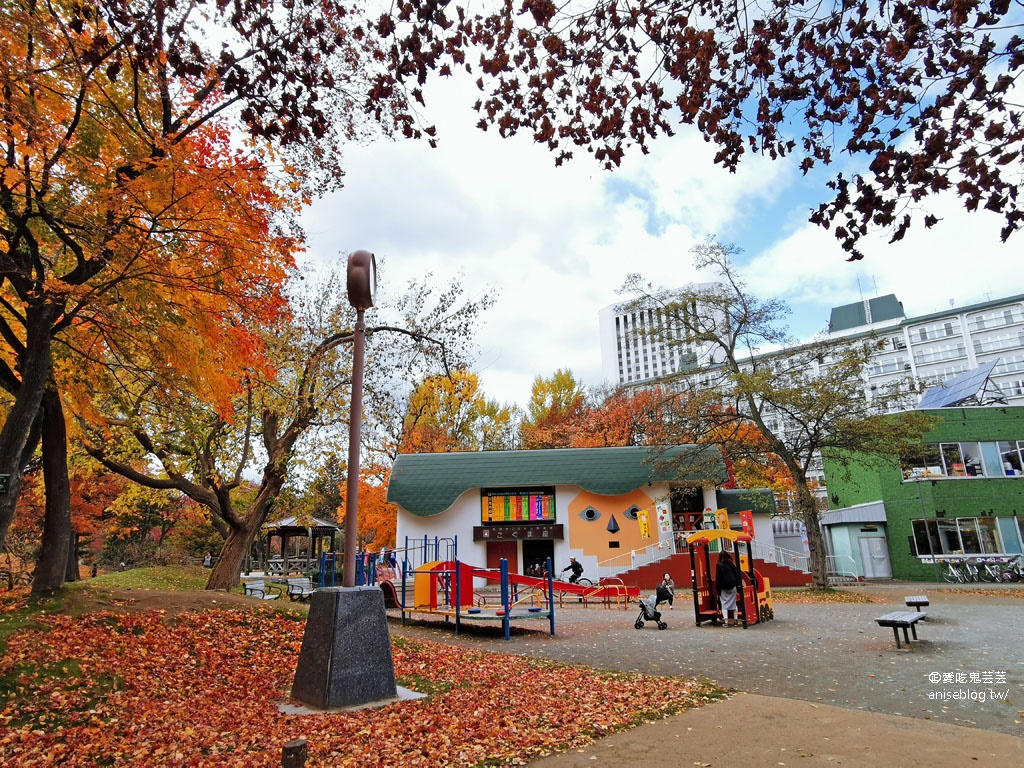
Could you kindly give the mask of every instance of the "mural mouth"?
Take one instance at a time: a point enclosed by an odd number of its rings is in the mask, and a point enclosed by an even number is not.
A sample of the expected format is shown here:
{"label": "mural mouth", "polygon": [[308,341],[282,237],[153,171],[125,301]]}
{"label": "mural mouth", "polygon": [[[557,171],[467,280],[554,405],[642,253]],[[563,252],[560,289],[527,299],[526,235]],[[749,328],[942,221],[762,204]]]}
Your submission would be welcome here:
{"label": "mural mouth", "polygon": [[620,548],[620,542],[617,540],[612,540],[608,542],[609,549],[610,548]]}

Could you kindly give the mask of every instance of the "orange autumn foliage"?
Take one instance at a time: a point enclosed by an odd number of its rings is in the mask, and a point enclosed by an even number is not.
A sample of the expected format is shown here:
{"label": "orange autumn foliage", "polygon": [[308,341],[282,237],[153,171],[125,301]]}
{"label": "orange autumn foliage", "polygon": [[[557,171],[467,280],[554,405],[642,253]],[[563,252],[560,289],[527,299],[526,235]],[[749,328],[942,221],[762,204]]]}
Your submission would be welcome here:
{"label": "orange autumn foliage", "polygon": [[300,735],[308,741],[309,766],[458,766],[524,763],[547,752],[581,746],[610,731],[698,706],[721,694],[707,681],[606,672],[508,654],[483,653],[428,641],[395,640],[392,651],[397,683],[430,696],[383,707],[310,715],[282,714],[277,705],[287,700],[303,638],[304,620],[287,613],[215,610],[168,617],[161,611],[122,615],[104,612],[78,617],[40,615],[32,627],[13,634],[0,661],[0,678],[18,677],[17,693],[2,702],[0,748],[6,763],[24,768],[63,765],[74,768],[107,764],[139,766],[190,765],[255,768],[279,766],[283,745]]}
{"label": "orange autumn foliage", "polygon": [[572,448],[653,445],[668,443],[672,397],[661,386],[636,390],[619,389],[598,406],[587,409],[570,431]]}
{"label": "orange autumn foliage", "polygon": [[[386,503],[387,485],[390,469],[376,466],[362,468],[360,477],[358,496],[359,501],[357,527],[359,547],[376,551],[384,547],[393,548],[395,544],[397,520],[397,506]],[[341,488],[341,506],[338,512],[338,520],[344,522],[347,508],[347,485]]]}

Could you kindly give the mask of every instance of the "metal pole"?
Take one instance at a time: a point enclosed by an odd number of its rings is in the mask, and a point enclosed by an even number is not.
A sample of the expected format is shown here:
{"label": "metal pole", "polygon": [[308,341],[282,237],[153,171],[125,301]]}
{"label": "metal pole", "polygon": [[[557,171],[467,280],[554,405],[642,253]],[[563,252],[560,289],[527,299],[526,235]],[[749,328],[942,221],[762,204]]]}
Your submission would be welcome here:
{"label": "metal pole", "polygon": [[345,551],[343,577],[343,587],[352,587],[356,586],[356,566],[355,559],[357,536],[358,512],[358,494],[360,470],[360,450],[365,349],[365,333],[364,310],[358,309],[353,340],[352,391],[351,404],[349,449],[345,524]]}
{"label": "metal pole", "polygon": [[[925,531],[929,546],[933,567],[933,577],[937,583],[940,579],[937,557],[932,541],[925,506],[921,489],[921,482],[923,482],[923,478],[917,478],[916,482],[922,516],[922,522],[924,523]],[[936,534],[938,537],[938,525],[936,516]]]}

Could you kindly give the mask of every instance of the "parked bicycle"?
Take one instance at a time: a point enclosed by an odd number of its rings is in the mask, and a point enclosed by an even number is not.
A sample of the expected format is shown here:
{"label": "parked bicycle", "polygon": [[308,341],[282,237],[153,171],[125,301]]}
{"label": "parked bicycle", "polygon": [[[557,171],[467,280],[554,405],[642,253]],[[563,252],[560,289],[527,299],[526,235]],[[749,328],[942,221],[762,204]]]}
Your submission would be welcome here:
{"label": "parked bicycle", "polygon": [[967,582],[968,578],[966,573],[963,569],[960,564],[952,560],[948,560],[944,562],[945,569],[942,572],[943,579],[948,583],[958,583],[962,584]]}
{"label": "parked bicycle", "polygon": [[979,569],[979,575],[982,581],[989,582],[998,582],[1003,580],[1004,567],[1004,563],[997,560],[982,563]]}
{"label": "parked bicycle", "polygon": [[1001,581],[1012,582],[1017,582],[1024,579],[1024,555],[1020,555],[1008,562],[1004,564],[1001,575]]}

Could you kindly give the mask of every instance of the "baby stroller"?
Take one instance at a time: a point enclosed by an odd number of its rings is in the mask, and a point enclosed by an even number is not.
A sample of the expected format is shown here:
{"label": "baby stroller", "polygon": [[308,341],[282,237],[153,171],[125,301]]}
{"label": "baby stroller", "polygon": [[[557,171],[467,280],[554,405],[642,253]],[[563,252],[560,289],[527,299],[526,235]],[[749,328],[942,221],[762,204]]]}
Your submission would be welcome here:
{"label": "baby stroller", "polygon": [[656,622],[659,629],[663,630],[667,628],[667,624],[661,620],[662,614],[657,609],[657,596],[655,595],[645,599],[639,600],[640,612],[635,622],[634,627],[639,630],[643,628],[645,621],[651,621]]}

